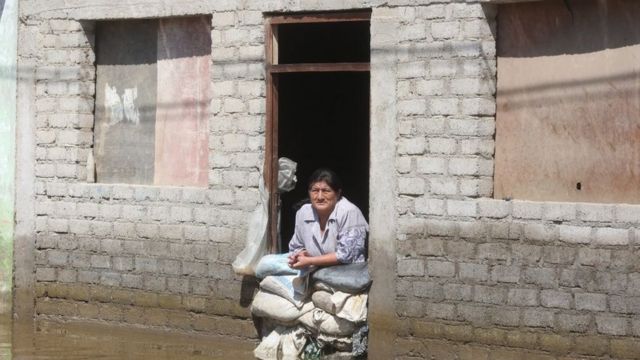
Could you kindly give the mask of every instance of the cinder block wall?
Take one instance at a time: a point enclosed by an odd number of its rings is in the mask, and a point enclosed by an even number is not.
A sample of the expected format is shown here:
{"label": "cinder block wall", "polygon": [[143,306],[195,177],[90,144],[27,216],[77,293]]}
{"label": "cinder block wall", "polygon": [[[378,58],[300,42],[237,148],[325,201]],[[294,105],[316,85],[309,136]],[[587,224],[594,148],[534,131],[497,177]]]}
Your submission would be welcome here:
{"label": "cinder block wall", "polygon": [[[637,260],[640,241],[640,206],[493,200],[492,196],[495,119],[496,54],[495,49],[495,5],[469,1],[227,1],[195,1],[176,6],[150,0],[144,5],[88,3],[86,8],[24,1],[20,33],[38,35],[21,40],[36,64],[36,93],[32,103],[37,114],[35,268],[37,314],[209,331],[240,336],[255,336],[246,307],[255,284],[233,275],[230,264],[243,245],[248,215],[258,202],[257,186],[264,155],[265,98],[263,12],[373,8],[376,30],[398,29],[390,34],[375,33],[385,47],[374,51],[395,63],[384,66],[385,78],[397,81],[372,84],[372,93],[394,94],[395,121],[395,146],[389,159],[375,159],[376,171],[394,172],[395,203],[384,205],[396,213],[395,238],[370,237],[379,243],[393,243],[396,252],[371,254],[373,259],[388,259],[398,268],[388,276],[395,288],[372,290],[372,300],[392,294],[394,307],[388,315],[395,319],[396,339],[386,351],[396,357],[427,356],[431,338],[528,349],[555,354],[632,357],[640,353],[640,266]],[[210,128],[209,188],[86,184],[85,162],[92,145],[93,105],[95,76],[92,28],[95,20],[134,17],[158,17],[192,14],[212,14],[212,92]],[[371,206],[371,218],[381,215]],[[388,150],[371,150],[374,157]],[[372,114],[381,106],[372,102]],[[379,197],[372,188],[372,201]]]}
{"label": "cinder block wall", "polygon": [[402,7],[400,21],[397,96],[398,146],[397,150],[398,202],[396,312],[404,324],[399,330],[396,352],[398,356],[430,356],[430,338],[532,349],[558,355],[587,355],[637,358],[640,354],[640,298],[639,285],[640,205],[537,202],[492,199],[496,88],[495,5],[475,3],[434,5]]}

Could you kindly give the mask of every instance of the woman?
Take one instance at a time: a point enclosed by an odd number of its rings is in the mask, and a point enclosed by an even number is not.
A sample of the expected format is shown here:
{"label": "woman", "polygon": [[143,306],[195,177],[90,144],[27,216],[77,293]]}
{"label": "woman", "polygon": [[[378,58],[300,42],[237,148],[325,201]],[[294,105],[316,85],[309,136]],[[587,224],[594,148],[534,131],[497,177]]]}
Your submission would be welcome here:
{"label": "woman", "polygon": [[365,261],[365,242],[368,230],[368,225],[361,211],[352,203],[342,196],[342,186],[340,180],[334,172],[328,169],[318,169],[311,176],[308,183],[308,190],[311,203],[303,206],[296,214],[294,234],[289,244],[289,266],[296,269],[302,269],[311,266],[327,266]]}

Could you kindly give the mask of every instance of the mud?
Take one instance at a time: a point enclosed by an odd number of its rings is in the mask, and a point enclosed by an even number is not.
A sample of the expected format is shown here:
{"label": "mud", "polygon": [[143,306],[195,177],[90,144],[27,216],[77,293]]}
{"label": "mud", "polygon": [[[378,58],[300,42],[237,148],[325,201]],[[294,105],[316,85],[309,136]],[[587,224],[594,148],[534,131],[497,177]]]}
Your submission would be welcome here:
{"label": "mud", "polygon": [[8,316],[0,317],[0,360],[27,360],[44,359],[49,360],[62,359],[69,360],[92,359],[152,359],[156,360],[183,359],[193,360],[212,359],[253,359],[252,352],[256,342],[241,339],[188,333],[181,333],[158,330],[140,329],[101,324],[93,324],[74,322],[62,322],[51,320],[39,320],[35,322],[12,322]]}

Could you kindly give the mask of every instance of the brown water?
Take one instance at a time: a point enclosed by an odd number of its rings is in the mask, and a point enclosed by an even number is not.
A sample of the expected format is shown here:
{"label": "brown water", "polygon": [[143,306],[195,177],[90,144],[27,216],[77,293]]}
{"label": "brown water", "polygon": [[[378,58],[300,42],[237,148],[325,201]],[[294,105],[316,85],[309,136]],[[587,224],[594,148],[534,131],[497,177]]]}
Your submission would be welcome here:
{"label": "brown water", "polygon": [[233,338],[209,336],[198,334],[181,333],[96,324],[69,322],[62,323],[49,320],[39,320],[35,322],[12,322],[8,316],[0,316],[0,360],[41,360],[119,359],[190,360],[219,359],[253,359],[252,352],[256,342]]}

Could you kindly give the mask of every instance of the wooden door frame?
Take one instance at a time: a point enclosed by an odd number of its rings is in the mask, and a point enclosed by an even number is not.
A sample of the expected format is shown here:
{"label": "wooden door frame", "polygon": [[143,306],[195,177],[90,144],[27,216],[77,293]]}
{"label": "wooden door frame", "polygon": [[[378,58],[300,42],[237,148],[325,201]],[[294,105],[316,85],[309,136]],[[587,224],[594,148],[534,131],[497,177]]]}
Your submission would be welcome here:
{"label": "wooden door frame", "polygon": [[279,196],[277,192],[278,176],[278,126],[279,122],[278,113],[278,75],[289,73],[348,72],[370,72],[370,62],[314,63],[286,64],[279,64],[278,57],[278,26],[282,24],[309,23],[371,22],[371,9],[367,9],[360,11],[311,13],[279,14],[267,15],[265,23],[266,111],[264,180],[269,194],[269,211],[268,234],[269,252],[273,253],[281,251],[278,239],[278,206]]}

